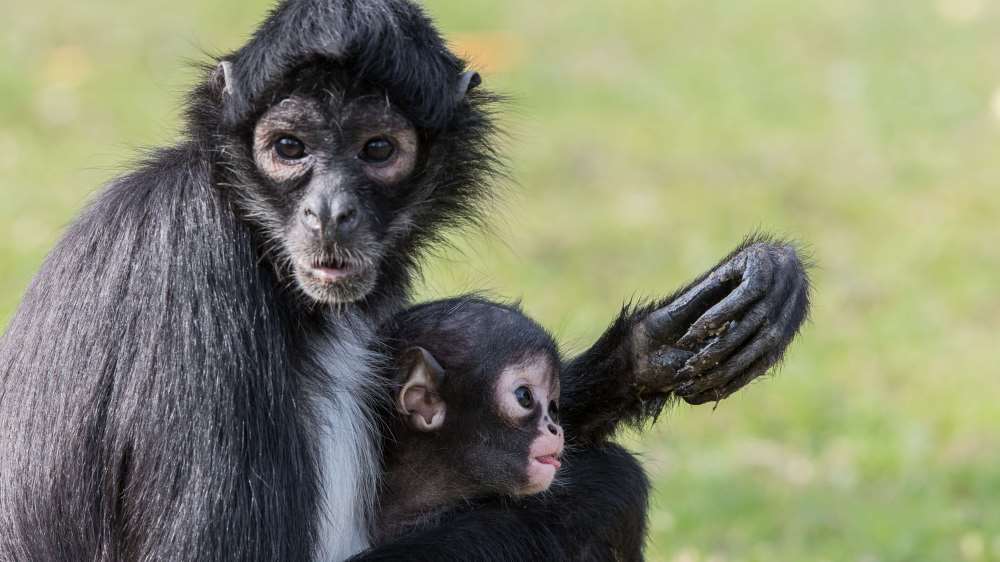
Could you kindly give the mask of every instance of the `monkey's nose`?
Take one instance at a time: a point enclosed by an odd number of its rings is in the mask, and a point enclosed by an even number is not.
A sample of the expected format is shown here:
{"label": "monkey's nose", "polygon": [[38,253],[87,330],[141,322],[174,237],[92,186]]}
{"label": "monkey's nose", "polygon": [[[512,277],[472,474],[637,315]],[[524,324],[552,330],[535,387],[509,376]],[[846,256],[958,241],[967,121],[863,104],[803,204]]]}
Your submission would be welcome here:
{"label": "monkey's nose", "polygon": [[556,424],[549,423],[547,427],[550,433],[554,435],[558,435],[559,433],[559,426],[555,425]]}
{"label": "monkey's nose", "polygon": [[342,198],[336,198],[329,202],[321,200],[307,206],[302,210],[301,221],[304,226],[315,235],[331,239],[341,239],[353,234],[359,222],[359,214],[357,208],[353,203]]}

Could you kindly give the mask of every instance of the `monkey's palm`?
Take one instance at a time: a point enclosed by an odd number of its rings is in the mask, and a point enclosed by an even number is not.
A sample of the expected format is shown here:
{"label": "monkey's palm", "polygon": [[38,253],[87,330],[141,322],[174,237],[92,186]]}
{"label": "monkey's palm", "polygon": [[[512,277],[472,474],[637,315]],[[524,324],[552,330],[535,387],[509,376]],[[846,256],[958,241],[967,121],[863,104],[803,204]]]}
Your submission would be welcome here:
{"label": "monkey's palm", "polygon": [[791,245],[758,241],[751,241],[743,245],[706,275],[651,312],[636,325],[633,336],[636,385],[642,390],[662,393],[671,392],[692,404],[721,400],[764,373],[778,361],[802,324],[808,309],[808,280],[802,260]]}

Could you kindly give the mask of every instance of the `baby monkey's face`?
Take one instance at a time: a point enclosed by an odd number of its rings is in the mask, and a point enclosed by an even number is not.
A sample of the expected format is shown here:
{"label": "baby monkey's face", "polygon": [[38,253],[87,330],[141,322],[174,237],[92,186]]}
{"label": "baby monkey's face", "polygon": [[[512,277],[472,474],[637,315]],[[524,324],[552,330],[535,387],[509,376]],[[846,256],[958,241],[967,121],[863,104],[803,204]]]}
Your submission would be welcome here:
{"label": "baby monkey's face", "polygon": [[514,428],[533,436],[528,447],[523,483],[513,492],[517,495],[531,495],[547,490],[552,483],[561,464],[560,460],[564,445],[564,434],[559,422],[558,411],[559,385],[556,366],[548,355],[541,354],[507,367],[501,371],[495,386],[495,401],[501,418]]}
{"label": "baby monkey's face", "polygon": [[461,467],[461,475],[473,483],[476,493],[521,496],[535,494],[549,489],[560,466],[565,437],[558,416],[559,384],[559,358],[549,351],[540,351],[476,375],[459,369],[447,370],[427,349],[416,347],[405,351],[401,360],[407,374],[396,400],[398,411],[405,415],[411,429],[434,436],[432,448],[448,452],[451,462]]}

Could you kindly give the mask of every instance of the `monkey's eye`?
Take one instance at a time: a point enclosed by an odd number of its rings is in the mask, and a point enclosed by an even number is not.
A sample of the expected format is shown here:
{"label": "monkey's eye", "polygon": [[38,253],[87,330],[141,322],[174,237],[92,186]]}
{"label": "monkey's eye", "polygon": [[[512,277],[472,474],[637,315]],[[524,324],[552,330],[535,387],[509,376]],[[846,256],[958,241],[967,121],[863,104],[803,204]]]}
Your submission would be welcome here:
{"label": "monkey's eye", "polygon": [[305,144],[300,140],[294,137],[286,136],[278,139],[274,144],[274,149],[281,158],[288,160],[297,160],[303,158],[306,154]]}
{"label": "monkey's eye", "polygon": [[559,423],[559,408],[555,401],[551,401],[548,406],[548,410],[550,418],[555,422]]}
{"label": "monkey's eye", "polygon": [[386,162],[392,157],[395,152],[395,146],[387,139],[383,137],[377,137],[367,141],[363,147],[359,155],[360,159],[368,163],[378,164]]}
{"label": "monkey's eye", "polygon": [[521,386],[514,390],[515,397],[519,405],[526,409],[528,409],[532,407],[534,403],[534,399],[531,390],[526,386]]}

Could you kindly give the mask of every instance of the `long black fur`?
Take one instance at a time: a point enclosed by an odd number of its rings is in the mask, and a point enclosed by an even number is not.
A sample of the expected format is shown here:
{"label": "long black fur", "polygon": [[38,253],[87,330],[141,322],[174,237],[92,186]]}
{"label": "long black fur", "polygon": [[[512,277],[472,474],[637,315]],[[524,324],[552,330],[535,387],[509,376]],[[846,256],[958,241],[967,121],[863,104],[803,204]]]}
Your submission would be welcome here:
{"label": "long black fur", "polygon": [[257,261],[253,231],[234,214],[231,205],[212,184],[212,165],[196,144],[158,151],[134,173],[111,184],[69,230],[44,263],[0,344],[2,455],[0,503],[3,560],[248,559],[305,556],[310,545],[310,526],[286,523],[312,511],[310,454],[295,401],[302,382],[288,376],[288,365],[294,344],[292,308],[280,295],[272,273]]}

